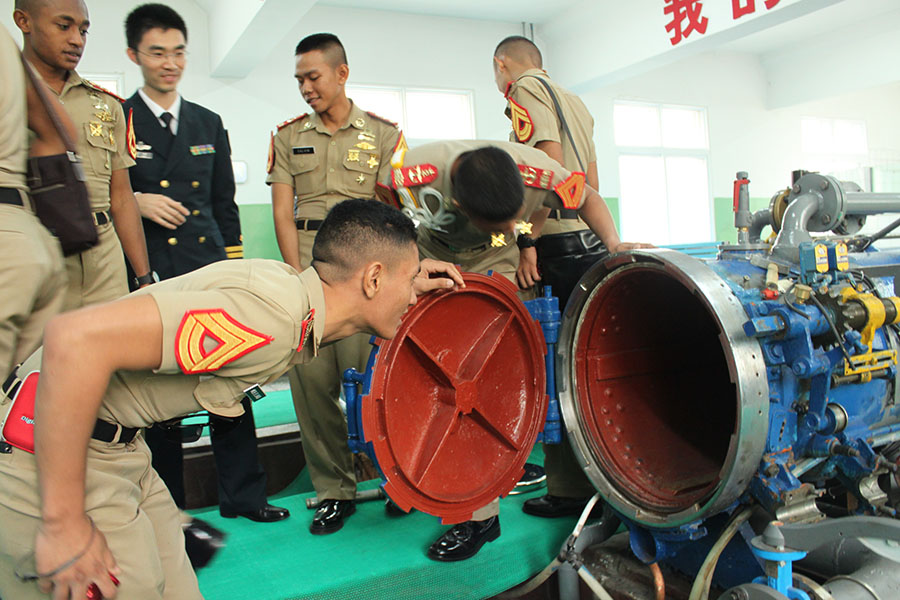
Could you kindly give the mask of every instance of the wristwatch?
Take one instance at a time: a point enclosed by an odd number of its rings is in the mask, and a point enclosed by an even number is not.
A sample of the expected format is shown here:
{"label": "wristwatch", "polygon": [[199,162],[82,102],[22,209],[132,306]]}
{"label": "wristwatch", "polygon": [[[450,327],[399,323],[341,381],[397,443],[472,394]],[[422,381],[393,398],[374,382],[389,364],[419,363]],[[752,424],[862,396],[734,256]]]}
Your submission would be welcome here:
{"label": "wristwatch", "polygon": [[141,286],[154,283],[159,281],[159,277],[155,271],[151,271],[146,274],[141,276],[136,276],[134,279],[137,288],[141,287]]}
{"label": "wristwatch", "polygon": [[536,243],[536,239],[527,236],[521,233],[516,239],[516,243],[519,249],[522,250],[528,248],[535,247]]}

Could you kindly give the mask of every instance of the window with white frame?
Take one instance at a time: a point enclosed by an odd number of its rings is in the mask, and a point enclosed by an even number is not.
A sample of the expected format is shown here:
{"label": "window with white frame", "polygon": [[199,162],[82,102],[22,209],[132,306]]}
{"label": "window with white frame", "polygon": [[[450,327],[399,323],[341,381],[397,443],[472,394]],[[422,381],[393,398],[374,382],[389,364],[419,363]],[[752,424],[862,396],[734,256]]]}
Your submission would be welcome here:
{"label": "window with white frame", "polygon": [[347,85],[346,94],[361,108],[398,123],[403,131],[408,143],[413,146],[432,141],[447,139],[474,139],[476,135],[475,131],[473,95],[471,91],[463,90],[413,88],[360,85]]}
{"label": "window with white frame", "polygon": [[869,160],[869,151],[865,121],[811,117],[802,117],[800,122],[801,136],[801,148],[806,169],[832,175],[844,180],[851,180],[864,185],[863,179]]}
{"label": "window with white frame", "polygon": [[712,204],[709,182],[707,116],[704,108],[618,101],[614,105],[614,132],[619,162],[621,239],[645,241],[659,245],[707,242],[713,239]]}
{"label": "window with white frame", "polygon": [[119,73],[82,73],[81,76],[90,81],[120,97],[125,97],[123,74]]}

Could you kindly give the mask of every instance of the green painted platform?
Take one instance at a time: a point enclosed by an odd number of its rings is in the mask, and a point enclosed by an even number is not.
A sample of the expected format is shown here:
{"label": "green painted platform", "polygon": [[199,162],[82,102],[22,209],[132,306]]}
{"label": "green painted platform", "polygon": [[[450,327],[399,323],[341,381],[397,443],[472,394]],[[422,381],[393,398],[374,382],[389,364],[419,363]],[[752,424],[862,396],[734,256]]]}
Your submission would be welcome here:
{"label": "green painted platform", "polygon": [[[446,529],[436,518],[420,513],[388,518],[380,501],[360,503],[341,531],[328,536],[313,536],[307,531],[313,512],[305,507],[305,499],[313,494],[290,492],[295,486],[306,487],[299,480],[277,498],[277,504],[289,508],[293,516],[283,522],[267,524],[221,518],[215,508],[191,512],[228,533],[227,545],[209,566],[199,572],[200,586],[206,600],[291,600],[412,599],[471,600],[493,596],[525,580],[545,567],[554,557],[574,526],[575,517],[550,520],[524,515],[520,506],[526,499],[543,494],[543,490],[501,499],[501,537],[487,545],[472,559],[455,563],[437,563],[425,557],[426,548]],[[542,452],[537,447],[530,461],[541,462]],[[377,481],[361,483],[360,488],[373,488]]]}

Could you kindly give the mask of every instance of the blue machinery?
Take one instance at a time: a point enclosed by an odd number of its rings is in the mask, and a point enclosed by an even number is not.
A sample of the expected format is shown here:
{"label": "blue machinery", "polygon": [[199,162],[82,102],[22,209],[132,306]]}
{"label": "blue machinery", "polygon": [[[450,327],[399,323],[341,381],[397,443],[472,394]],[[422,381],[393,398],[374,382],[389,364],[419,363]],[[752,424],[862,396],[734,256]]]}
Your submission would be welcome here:
{"label": "blue machinery", "polygon": [[[867,215],[900,211],[900,195],[861,193],[856,186],[814,173],[797,173],[792,187],[776,195],[767,210],[749,213],[746,173],[739,173],[735,186],[736,244],[722,245],[716,260],[705,262],[671,250],[636,251],[615,255],[597,264],[583,276],[557,326],[554,297],[528,302],[532,315],[541,322],[548,347],[547,379],[551,400],[545,441],[558,440],[560,421],[554,418],[556,391],[569,440],[588,478],[629,529],[630,551],[644,563],[657,563],[695,578],[690,600],[713,597],[729,600],[863,600],[900,598],[900,542],[898,464],[900,457],[900,407],[896,401],[899,301],[894,292],[894,276],[900,272],[900,252],[873,252],[872,239],[857,235]],[[355,401],[347,404],[354,450],[367,449],[358,432]],[[366,378],[353,374],[347,397],[356,396],[356,382],[367,386]],[[759,235],[768,224],[778,236],[764,243]],[[809,232],[831,232],[837,235],[814,239]]]}

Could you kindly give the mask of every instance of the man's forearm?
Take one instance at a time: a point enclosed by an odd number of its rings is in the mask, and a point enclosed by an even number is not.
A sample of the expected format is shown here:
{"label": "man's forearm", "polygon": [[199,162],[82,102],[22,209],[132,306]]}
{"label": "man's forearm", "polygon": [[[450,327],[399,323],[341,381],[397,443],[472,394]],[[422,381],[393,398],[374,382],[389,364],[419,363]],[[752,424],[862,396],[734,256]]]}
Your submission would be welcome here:
{"label": "man's forearm", "polygon": [[299,257],[299,245],[297,237],[297,231],[293,215],[293,189],[285,184],[273,183],[272,188],[272,198],[273,218],[277,244],[285,263],[300,271],[301,267]]}
{"label": "man's forearm", "polygon": [[142,225],[140,211],[134,196],[129,187],[128,192],[112,189],[110,204],[110,210],[120,242],[136,276],[146,275],[150,270],[146,242]]}
{"label": "man's forearm", "polygon": [[586,198],[582,207],[578,212],[582,219],[601,240],[610,252],[614,252],[616,248],[621,242],[613,219],[608,207],[602,197],[590,187],[585,187]]}

